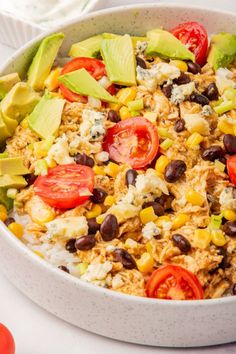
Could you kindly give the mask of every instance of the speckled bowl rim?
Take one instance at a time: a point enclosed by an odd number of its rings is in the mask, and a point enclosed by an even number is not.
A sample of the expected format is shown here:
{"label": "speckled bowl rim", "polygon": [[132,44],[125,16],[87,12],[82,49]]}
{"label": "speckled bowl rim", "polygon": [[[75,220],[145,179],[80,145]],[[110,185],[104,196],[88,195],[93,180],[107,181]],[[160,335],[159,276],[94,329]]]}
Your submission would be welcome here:
{"label": "speckled bowl rim", "polygon": [[[61,271],[45,260],[42,259],[31,251],[24,243],[16,238],[1,221],[0,229],[3,233],[2,237],[8,237],[7,241],[12,244],[16,251],[21,253],[28,257],[31,261],[35,263],[47,272],[52,274],[56,277],[60,278],[70,284],[78,285],[88,289],[89,291],[117,299],[133,303],[142,304],[149,304],[153,307],[157,303],[162,306],[174,307],[179,306],[187,307],[212,306],[224,304],[236,304],[236,297],[230,296],[214,299],[192,300],[162,300],[125,294],[109,289],[103,288],[82,280],[74,276]],[[236,13],[234,14],[228,11],[214,10],[209,7],[196,6],[173,3],[169,4],[161,3],[149,3],[145,4],[138,4],[115,7],[90,13],[84,16],[80,16],[75,19],[63,22],[63,26],[58,26],[50,30],[44,32],[30,41],[15,52],[11,58],[7,60],[4,64],[0,66],[0,72],[4,71],[8,66],[14,62],[28,49],[44,38],[45,36],[58,31],[63,31],[63,28],[69,25],[75,25],[79,21],[101,16],[111,13],[117,13],[122,12],[125,10],[147,10],[151,8],[169,8],[173,10],[173,8],[186,10],[187,9],[192,9],[205,10],[220,16],[235,16],[235,23],[236,21]]]}

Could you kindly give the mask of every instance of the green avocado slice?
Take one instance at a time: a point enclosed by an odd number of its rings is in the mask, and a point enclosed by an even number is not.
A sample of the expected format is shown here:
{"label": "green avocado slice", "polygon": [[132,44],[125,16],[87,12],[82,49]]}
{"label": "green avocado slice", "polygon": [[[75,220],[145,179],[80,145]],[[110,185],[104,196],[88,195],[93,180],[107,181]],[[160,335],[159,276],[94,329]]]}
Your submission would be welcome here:
{"label": "green avocado slice", "polygon": [[224,67],[228,67],[233,61],[236,57],[236,35],[234,35],[230,33],[225,33],[223,32],[212,36],[211,42],[210,49],[207,60],[210,65],[216,70],[219,68]]}
{"label": "green avocado slice", "polygon": [[0,188],[22,188],[28,185],[24,177],[22,176],[7,175],[4,175],[0,176]]}
{"label": "green avocado slice", "polygon": [[102,41],[102,37],[101,35],[97,35],[89,38],[80,42],[76,43],[73,44],[69,52],[69,56],[76,57],[97,57],[100,51],[101,41]]}
{"label": "green avocado slice", "polygon": [[8,157],[10,158],[6,158],[0,159],[0,176],[5,175],[21,175],[28,174],[29,172],[29,170],[24,166],[22,157]]}
{"label": "green avocado slice", "polygon": [[8,198],[7,195],[7,189],[5,188],[0,188],[0,203],[4,205],[7,209],[7,210],[11,210],[13,207],[13,199]]}
{"label": "green avocado slice", "polygon": [[116,103],[117,99],[113,96],[100,85],[84,68],[82,68],[59,77],[59,81],[72,91],[79,94],[86,96],[89,96],[100,99],[103,101]]}
{"label": "green avocado slice", "polygon": [[0,99],[3,99],[6,95],[16,83],[20,81],[20,77],[19,77],[18,73],[13,73],[5,75],[1,77],[0,78]]}

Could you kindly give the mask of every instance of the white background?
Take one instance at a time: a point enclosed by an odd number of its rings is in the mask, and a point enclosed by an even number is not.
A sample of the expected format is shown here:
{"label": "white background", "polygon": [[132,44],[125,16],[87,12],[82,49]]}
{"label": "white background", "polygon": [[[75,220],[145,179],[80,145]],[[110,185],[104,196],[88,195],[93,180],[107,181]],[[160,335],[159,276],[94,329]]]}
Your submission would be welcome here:
{"label": "white background", "polygon": [[[57,318],[51,315],[33,303],[12,286],[5,278],[0,275],[0,321],[10,328],[14,336],[16,343],[16,354],[109,354],[154,354],[216,354],[236,353],[236,344],[208,348],[190,349],[167,349],[141,346],[119,342],[95,335],[72,326]],[[236,0],[208,0],[208,6],[220,7],[231,10],[236,9]],[[0,64],[11,55],[13,49],[0,44]],[[105,3],[107,7],[135,2],[131,0],[120,0],[116,1],[108,0],[101,0],[100,6],[102,7]],[[201,5],[207,2],[200,0],[190,2]],[[189,2],[189,0],[182,0],[182,2]],[[137,2],[146,2],[138,0]],[[170,3],[170,0],[165,1]]]}

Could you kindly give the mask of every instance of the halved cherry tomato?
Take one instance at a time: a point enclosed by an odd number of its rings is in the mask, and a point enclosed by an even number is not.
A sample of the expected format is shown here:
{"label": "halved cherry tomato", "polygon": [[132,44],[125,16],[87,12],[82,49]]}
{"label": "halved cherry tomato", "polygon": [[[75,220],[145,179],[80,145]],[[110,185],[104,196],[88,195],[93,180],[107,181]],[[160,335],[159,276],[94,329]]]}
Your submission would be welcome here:
{"label": "halved cherry tomato", "polygon": [[147,296],[153,298],[175,300],[197,300],[203,298],[204,294],[202,287],[198,279],[194,274],[183,268],[179,266],[175,265],[165,265],[154,271],[149,279],[147,283],[146,290]]}
{"label": "halved cherry tomato", "polygon": [[103,149],[108,152],[111,159],[117,162],[129,164],[132,167],[138,169],[142,168],[151,163],[157,154],[159,146],[159,141],[157,129],[155,125],[143,117],[134,117],[125,120],[118,123],[108,130],[103,143]]}
{"label": "halved cherry tomato", "polygon": [[15,352],[15,345],[13,337],[9,330],[2,324],[0,322],[0,354],[14,354]]}
{"label": "halved cherry tomato", "polygon": [[208,45],[208,36],[206,30],[203,25],[200,24],[196,22],[186,22],[179,25],[175,28],[171,30],[172,34],[180,40],[183,44],[187,45],[188,49],[195,54],[195,58],[197,63],[201,66],[205,64],[206,60]]}
{"label": "halved cherry tomato", "polygon": [[[63,75],[70,72],[78,70],[82,68],[86,69],[89,73],[92,76],[97,80],[101,79],[104,76],[106,76],[106,72],[104,63],[100,60],[93,58],[82,57],[78,57],[73,59],[64,65],[63,69],[62,67],[61,75]],[[78,94],[73,92],[66,87],[65,85],[61,84],[60,85],[60,89],[64,98],[71,102],[80,101],[78,102],[86,103],[87,101],[87,97]],[[114,85],[112,85],[107,89],[110,93],[109,88],[111,91],[110,87],[114,87],[114,89],[115,89]]]}
{"label": "halved cherry tomato", "polygon": [[232,183],[236,186],[236,155],[234,155],[230,156],[227,160],[227,168],[228,174]]}
{"label": "halved cherry tomato", "polygon": [[60,209],[68,209],[73,208],[86,202],[89,198],[88,191],[91,192],[93,191],[94,183],[94,175],[93,171],[90,167],[83,165],[79,165],[70,164],[66,165],[61,165],[51,169],[49,169],[48,174],[44,176],[39,176],[36,180],[34,184],[34,189],[36,194],[40,196],[47,204],[53,207]]}

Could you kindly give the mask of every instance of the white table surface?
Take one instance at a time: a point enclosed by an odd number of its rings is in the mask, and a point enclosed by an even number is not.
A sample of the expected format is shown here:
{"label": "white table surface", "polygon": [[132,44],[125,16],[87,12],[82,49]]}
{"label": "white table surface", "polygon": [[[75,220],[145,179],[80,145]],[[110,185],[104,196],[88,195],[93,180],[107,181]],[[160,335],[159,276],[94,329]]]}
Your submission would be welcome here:
{"label": "white table surface", "polygon": [[[214,347],[194,349],[167,349],[142,346],[124,343],[108,339],[85,331],[66,323],[43,310],[23,295],[0,274],[0,322],[4,323],[12,332],[14,336],[16,344],[16,354],[106,354],[110,353],[115,354],[195,354],[219,354],[236,353],[236,344],[232,344]],[[236,0],[208,0],[208,3],[215,7],[223,7],[236,11]],[[0,43],[0,64],[13,53],[13,49]],[[124,1],[106,0],[107,7],[116,5],[119,3],[130,3],[135,1]],[[205,3],[200,0],[198,1],[191,1],[197,4]],[[145,2],[138,0],[136,2]]]}

